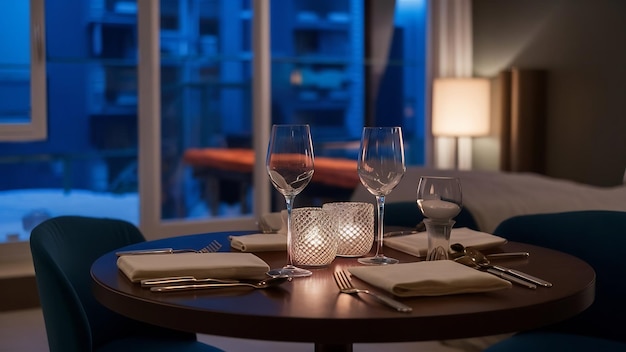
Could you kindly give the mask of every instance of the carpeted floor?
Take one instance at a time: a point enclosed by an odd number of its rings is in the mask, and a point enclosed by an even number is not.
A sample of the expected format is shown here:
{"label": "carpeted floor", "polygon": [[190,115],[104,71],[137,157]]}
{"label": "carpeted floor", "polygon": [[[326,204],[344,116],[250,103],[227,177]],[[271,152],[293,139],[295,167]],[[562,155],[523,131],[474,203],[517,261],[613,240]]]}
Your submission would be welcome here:
{"label": "carpeted floor", "polygon": [[[0,352],[44,352],[48,351],[44,324],[41,309],[31,309],[0,312]],[[423,352],[457,352],[461,351],[470,352],[479,351],[502,337],[488,337],[484,338],[457,340],[442,342],[435,341],[410,343],[371,344],[355,344],[354,348],[355,352],[383,351],[398,352],[418,351]],[[199,335],[199,340],[209,343],[229,352],[267,351],[276,352],[313,352],[313,345],[305,343],[293,343],[236,339],[217,336]]]}

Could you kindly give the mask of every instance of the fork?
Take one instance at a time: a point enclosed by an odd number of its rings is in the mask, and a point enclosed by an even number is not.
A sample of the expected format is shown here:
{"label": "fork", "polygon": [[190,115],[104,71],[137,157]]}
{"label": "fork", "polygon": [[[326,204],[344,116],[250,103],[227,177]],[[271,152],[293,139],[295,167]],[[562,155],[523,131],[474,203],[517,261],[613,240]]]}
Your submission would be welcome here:
{"label": "fork", "polygon": [[221,249],[222,245],[219,241],[215,240],[213,240],[210,244],[204,247],[197,251],[197,253],[212,253],[217,252]]}
{"label": "fork", "polygon": [[349,276],[346,272],[342,271],[335,271],[334,274],[335,281],[341,293],[352,294],[365,293],[370,295],[378,300],[383,303],[395,309],[400,312],[411,312],[412,308],[404,304],[389,297],[377,294],[374,293],[366,289],[361,289],[354,287],[351,280]]}
{"label": "fork", "polygon": [[222,245],[219,241],[213,240],[210,244],[198,250],[190,249],[178,249],[166,248],[152,249],[140,250],[120,251],[116,252],[116,256],[131,255],[154,254],[164,254],[183,253],[187,252],[204,253],[210,253],[217,252],[221,249]]}

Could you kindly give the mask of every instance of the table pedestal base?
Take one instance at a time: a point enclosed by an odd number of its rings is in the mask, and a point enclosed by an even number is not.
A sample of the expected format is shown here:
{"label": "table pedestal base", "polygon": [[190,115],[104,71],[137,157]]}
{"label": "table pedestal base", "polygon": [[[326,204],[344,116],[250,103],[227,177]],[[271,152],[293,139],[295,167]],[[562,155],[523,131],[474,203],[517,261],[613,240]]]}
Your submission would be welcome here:
{"label": "table pedestal base", "polygon": [[353,348],[352,344],[330,344],[316,343],[315,346],[315,352],[352,352]]}

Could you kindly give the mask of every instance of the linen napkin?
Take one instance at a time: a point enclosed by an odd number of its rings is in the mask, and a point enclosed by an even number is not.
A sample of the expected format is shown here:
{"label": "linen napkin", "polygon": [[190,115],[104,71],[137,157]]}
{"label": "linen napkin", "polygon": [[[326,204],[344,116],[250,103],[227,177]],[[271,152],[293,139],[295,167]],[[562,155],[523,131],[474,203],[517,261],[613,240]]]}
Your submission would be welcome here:
{"label": "linen napkin", "polygon": [[[462,228],[452,228],[450,238],[450,244],[456,243],[460,243],[466,247],[473,247],[480,250],[498,246],[506,243],[508,241],[505,238],[483,232],[477,231],[464,227]],[[405,235],[395,237],[391,236],[384,239],[384,245],[417,257],[425,257],[428,249],[428,240],[426,232],[418,232],[417,234]]]}
{"label": "linen napkin", "polygon": [[231,247],[237,250],[244,252],[280,251],[286,251],[287,247],[287,238],[286,234],[276,233],[278,234],[258,233],[254,234],[235,236],[229,236]]}
{"label": "linen napkin", "polygon": [[269,265],[263,260],[251,253],[240,253],[220,252],[218,253],[188,253],[166,254],[132,255],[119,257],[117,261],[118,268],[133,282],[139,282],[144,279],[181,276],[192,276],[196,278],[217,278],[242,279],[263,277],[269,269]]}
{"label": "linen napkin", "polygon": [[279,212],[275,212],[263,214],[259,219],[259,228],[265,232],[277,233],[286,234],[287,230],[286,217],[287,217],[286,210]]}
{"label": "linen napkin", "polygon": [[397,296],[403,297],[420,296],[435,296],[468,293],[486,292],[512,287],[510,282],[499,278],[491,274],[477,270],[449,260],[438,260],[436,261],[425,261],[382,266],[362,266],[349,268],[350,273],[362,280],[372,285],[383,289]]}

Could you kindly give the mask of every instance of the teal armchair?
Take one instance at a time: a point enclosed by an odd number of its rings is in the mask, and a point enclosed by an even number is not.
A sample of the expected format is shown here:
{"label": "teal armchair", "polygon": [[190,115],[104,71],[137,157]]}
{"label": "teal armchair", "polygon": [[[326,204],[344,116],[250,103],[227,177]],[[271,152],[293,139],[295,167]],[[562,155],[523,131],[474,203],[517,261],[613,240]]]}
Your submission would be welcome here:
{"label": "teal armchair", "polygon": [[194,333],[180,332],[151,325],[124,317],[106,308],[95,299],[91,292],[90,266],[101,255],[120,247],[144,241],[144,237],[133,224],[121,220],[92,218],[75,216],[61,216],[44,221],[32,230],[30,243],[36,278],[49,346],[51,352],[77,352],[140,351],[215,352],[220,350],[214,347],[197,341]]}
{"label": "teal armchair", "polygon": [[512,241],[528,243],[565,252],[584,260],[593,267],[596,273],[596,294],[594,302],[587,310],[578,315],[560,323],[540,328],[535,331],[520,333],[488,348],[487,352],[546,351],[566,350],[571,351],[626,351],[626,304],[623,303],[626,296],[626,263],[620,254],[626,246],[626,212],[592,210],[547,214],[538,214],[513,217],[502,222],[493,233]]}

